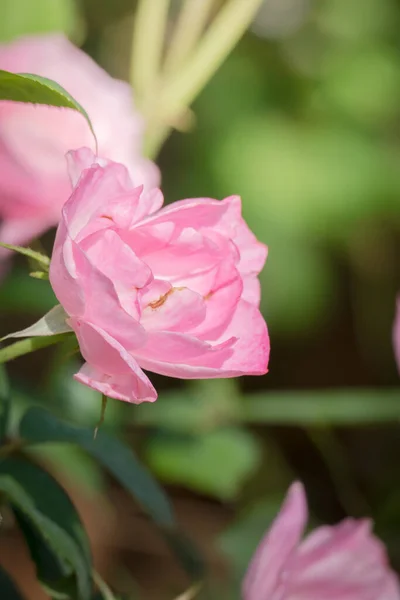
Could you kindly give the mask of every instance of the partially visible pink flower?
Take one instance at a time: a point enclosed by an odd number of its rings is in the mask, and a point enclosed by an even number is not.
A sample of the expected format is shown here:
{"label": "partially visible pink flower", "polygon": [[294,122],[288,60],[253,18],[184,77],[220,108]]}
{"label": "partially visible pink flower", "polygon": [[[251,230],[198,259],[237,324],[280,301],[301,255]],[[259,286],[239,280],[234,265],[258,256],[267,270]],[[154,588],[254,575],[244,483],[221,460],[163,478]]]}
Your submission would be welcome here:
{"label": "partially visible pink flower", "polygon": [[399,373],[400,375],[400,295],[397,300],[397,304],[395,320],[393,330],[393,343],[395,356]]}
{"label": "partially visible pink flower", "polygon": [[133,186],[124,165],[104,161],[99,166],[90,150],[84,148],[69,155],[70,169],[76,185],[72,195],[63,208],[62,219],[57,232],[50,269],[50,281],[59,301],[69,316],[69,323],[76,332],[85,364],[76,376],[78,380],[111,397],[135,403],[156,398],[156,392],[142,369],[178,378],[202,378],[231,377],[246,374],[263,374],[268,370],[269,342],[266,324],[259,310],[260,294],[257,276],[265,262],[267,250],[253,235],[242,218],[240,197],[231,197],[221,201],[205,198],[182,200],[162,208],[163,197],[159,189],[148,192]]}
{"label": "partially visible pink flower", "polygon": [[[0,104],[0,241],[15,244],[24,244],[58,223],[61,217],[61,207],[72,192],[65,161],[66,151],[86,145],[93,147],[93,137],[83,116],[73,110],[3,101]],[[92,121],[99,143],[99,154],[124,163],[128,168],[135,185],[143,184],[147,189],[159,185],[159,173],[157,167],[142,156],[143,121],[134,108],[131,89],[127,83],[113,79],[88,56],[72,44],[61,33],[41,36],[21,38],[11,43],[0,45],[0,68],[11,72],[34,73],[54,80],[64,87],[86,110]]]}
{"label": "partially visible pink flower", "polygon": [[259,546],[247,572],[243,586],[243,600],[400,600],[400,589],[397,577],[390,568],[385,548],[381,541],[371,533],[371,521],[347,519],[335,526],[321,526],[301,540],[308,517],[307,503],[303,486],[299,483],[293,483],[279,514]]}

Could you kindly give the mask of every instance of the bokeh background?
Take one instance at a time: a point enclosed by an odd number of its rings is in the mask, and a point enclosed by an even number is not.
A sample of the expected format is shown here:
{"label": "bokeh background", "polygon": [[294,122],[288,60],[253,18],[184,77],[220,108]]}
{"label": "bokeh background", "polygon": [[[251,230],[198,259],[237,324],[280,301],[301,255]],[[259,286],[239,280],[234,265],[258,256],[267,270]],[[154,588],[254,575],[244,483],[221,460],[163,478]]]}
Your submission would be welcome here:
{"label": "bokeh background", "polygon": [[[155,406],[130,407],[110,400],[104,426],[129,441],[173,499],[182,527],[199,545],[210,568],[210,589],[220,598],[239,598],[239,583],[253,550],[278,508],[286,488],[295,477],[303,480],[307,488],[312,523],[333,523],[347,515],[372,517],[389,550],[393,565],[400,569],[400,389],[391,340],[396,297],[400,284],[400,2],[394,0],[266,0],[251,29],[194,104],[194,124],[190,133],[172,133],[159,156],[166,202],[197,195],[221,198],[235,193],[242,196],[245,217],[259,238],[269,246],[269,257],[262,277],[262,308],[270,329],[272,350],[269,374],[263,377],[188,383],[152,375],[160,396]],[[157,534],[122,491],[77,450],[60,446],[38,450],[38,458],[45,461],[70,490],[88,525],[99,569],[112,585],[135,598],[166,600],[174,598],[187,583]],[[63,31],[114,76],[127,79],[135,2],[131,0],[0,0],[0,43],[28,33]],[[78,358],[63,356],[53,349],[25,357],[10,365],[17,414],[29,403],[45,404],[75,423],[97,424],[100,410],[99,395],[71,380]],[[55,303],[47,283],[29,278],[26,265],[18,258],[0,288],[1,328],[4,333],[29,324]],[[35,600],[43,598],[30,580],[32,570],[16,532],[11,528],[0,537],[0,561],[10,566]],[[52,231],[42,241],[50,251],[54,235]]]}

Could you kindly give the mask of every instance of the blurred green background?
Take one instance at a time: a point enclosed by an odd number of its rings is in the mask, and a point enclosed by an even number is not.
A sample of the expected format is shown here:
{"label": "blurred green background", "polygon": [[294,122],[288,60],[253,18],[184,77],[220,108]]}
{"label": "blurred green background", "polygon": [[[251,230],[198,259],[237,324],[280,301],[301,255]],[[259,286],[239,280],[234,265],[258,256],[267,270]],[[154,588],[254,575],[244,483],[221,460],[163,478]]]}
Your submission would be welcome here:
{"label": "blurred green background", "polygon": [[[257,236],[270,247],[267,265],[262,275],[262,308],[270,329],[272,351],[269,374],[260,378],[189,383],[152,376],[160,395],[155,406],[130,407],[110,400],[104,425],[129,439],[155,475],[168,486],[184,528],[196,539],[211,565],[211,586],[223,598],[238,598],[238,584],[252,552],[279,505],[287,485],[296,477],[306,482],[313,522],[335,522],[348,514],[373,516],[377,531],[388,545],[394,566],[400,568],[400,475],[397,461],[400,451],[400,391],[391,340],[396,296],[400,280],[400,1],[390,0],[266,0],[251,29],[194,104],[195,126],[188,134],[173,133],[158,156],[166,202],[193,196],[224,197],[233,194],[242,195],[244,215]],[[78,494],[100,496],[115,510],[116,527],[98,543],[108,550],[104,568],[116,588],[153,600],[169,599],[183,587],[170,559],[134,514],[126,514],[123,494],[78,454],[61,449],[40,455],[73,482]],[[63,30],[115,77],[127,78],[135,2],[129,0],[1,0],[0,42],[6,42],[21,34]],[[43,351],[9,365],[17,397],[15,413],[28,403],[49,403],[60,413],[77,422],[97,424],[101,401],[96,393],[71,380],[77,361]],[[47,284],[30,278],[23,261],[18,260],[0,289],[1,327],[5,332],[27,324],[55,303]],[[50,250],[54,232],[45,236],[44,243]]]}

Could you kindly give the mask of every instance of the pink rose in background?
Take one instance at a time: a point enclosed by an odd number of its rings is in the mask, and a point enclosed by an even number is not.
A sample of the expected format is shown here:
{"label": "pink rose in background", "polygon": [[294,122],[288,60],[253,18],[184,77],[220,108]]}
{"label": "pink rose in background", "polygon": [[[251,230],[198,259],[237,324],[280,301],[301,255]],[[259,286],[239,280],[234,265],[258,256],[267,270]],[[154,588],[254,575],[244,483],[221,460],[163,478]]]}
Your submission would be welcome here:
{"label": "pink rose in background", "polygon": [[244,580],[243,591],[243,600],[400,600],[400,590],[397,577],[390,568],[385,548],[381,541],[371,533],[371,524],[369,520],[346,519],[336,526],[321,526],[301,540],[308,517],[307,503],[303,486],[299,483],[293,483],[279,514],[257,550]]}
{"label": "pink rose in background", "polygon": [[397,304],[395,320],[393,330],[393,343],[395,356],[399,373],[400,373],[400,295],[397,300]]}
{"label": "pink rose in background", "polygon": [[[24,244],[59,222],[61,215],[61,208],[71,192],[65,158],[66,151],[86,145],[93,146],[93,137],[83,116],[74,110],[1,101],[0,109],[0,241],[15,244]],[[92,121],[98,140],[99,154],[124,163],[128,168],[131,178],[136,185],[144,184],[146,189],[159,185],[159,173],[157,167],[141,156],[143,124],[133,105],[131,89],[127,83],[113,79],[82,51],[73,45],[63,35],[53,34],[44,36],[23,38],[5,45],[0,45],[0,69],[16,72],[34,73],[54,80],[64,87],[87,111]]]}
{"label": "pink rose in background", "polygon": [[237,196],[220,201],[207,198],[183,200],[162,208],[163,196],[159,190],[145,191],[133,185],[124,166],[110,161],[97,164],[91,151],[84,148],[69,155],[71,176],[76,183],[72,196],[63,207],[62,218],[57,232],[50,269],[50,281],[57,297],[69,317],[68,322],[77,335],[81,351],[86,362],[75,377],[79,381],[111,397],[135,403],[156,400],[156,391],[141,368],[177,378],[211,378],[266,373],[269,354],[269,342],[266,324],[259,310],[260,290],[257,276],[265,262],[267,250],[253,235],[241,217],[241,202]]}

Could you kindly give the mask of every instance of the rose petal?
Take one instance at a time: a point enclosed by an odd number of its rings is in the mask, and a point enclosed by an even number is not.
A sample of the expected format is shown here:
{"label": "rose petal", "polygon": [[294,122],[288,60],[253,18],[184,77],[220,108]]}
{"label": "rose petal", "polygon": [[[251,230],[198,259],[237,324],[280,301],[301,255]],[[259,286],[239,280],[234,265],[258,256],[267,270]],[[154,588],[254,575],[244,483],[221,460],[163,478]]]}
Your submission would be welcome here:
{"label": "rose petal", "polygon": [[210,344],[207,352],[173,363],[166,359],[156,358],[149,353],[138,355],[138,363],[145,369],[168,376],[189,379],[236,377],[242,375],[261,375],[267,372],[269,352],[269,339],[266,324],[259,310],[241,299],[234,316],[234,317],[217,344]]}
{"label": "rose petal", "polygon": [[301,599],[317,600],[324,596],[352,600],[359,597],[374,600],[378,597],[387,576],[387,559],[384,545],[371,534],[371,521],[347,519],[333,527],[324,526],[317,529],[307,537],[305,541],[300,545],[288,585],[288,596],[291,592]]}
{"label": "rose petal", "polygon": [[206,315],[206,307],[204,299],[198,294],[186,288],[176,288],[165,282],[161,282],[157,281],[155,286],[150,285],[149,289],[154,290],[152,295],[150,290],[146,293],[145,302],[142,301],[141,325],[148,331],[175,331],[184,333],[192,330],[202,322]]}
{"label": "rose petal", "polygon": [[[134,355],[140,365],[144,368],[147,361],[156,364],[173,363],[173,368],[180,363],[190,362],[191,359],[203,356],[212,349],[210,345],[189,335],[171,331],[148,331],[146,344],[135,350]],[[151,368],[156,372],[161,372],[163,371]]]}
{"label": "rose petal", "polygon": [[97,232],[85,239],[80,245],[91,262],[99,266],[99,270],[111,281],[112,281],[122,307],[134,318],[139,319],[139,314],[137,304],[137,290],[146,286],[152,280],[152,273],[148,266],[138,258],[128,245],[124,243],[116,231],[110,230]]}
{"label": "rose petal", "polygon": [[[85,321],[94,323],[101,329],[106,331],[129,351],[138,348],[145,344],[147,336],[145,331],[138,321],[124,309],[112,281],[97,268],[83,251],[76,243],[73,243],[79,282],[84,295],[84,312],[82,316]],[[136,301],[137,291],[132,289],[132,307]]]}
{"label": "rose petal", "polygon": [[140,368],[132,356],[115,340],[105,332],[90,324],[71,318],[70,323],[77,335],[81,351],[87,362],[75,376],[78,381],[101,392],[107,396],[136,404],[145,401],[154,401],[158,398],[156,391],[147,377]]}
{"label": "rose petal", "polygon": [[73,242],[69,236],[64,223],[62,221],[57,231],[49,271],[49,277],[51,285],[58,300],[68,314],[78,316],[83,314],[85,309],[84,292],[80,284],[76,270]]}
{"label": "rose petal", "polygon": [[307,519],[307,504],[303,486],[299,483],[294,483],[290,488],[279,514],[258,547],[247,572],[243,584],[243,596],[245,600],[260,600],[275,598],[274,592],[277,592],[281,584],[281,575],[296,550],[301,538]]}

